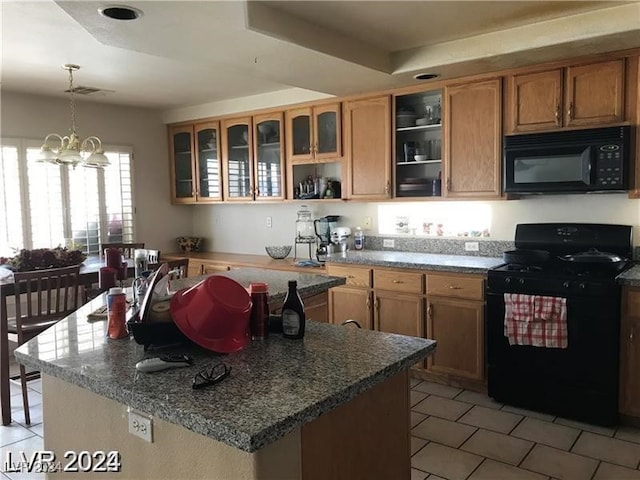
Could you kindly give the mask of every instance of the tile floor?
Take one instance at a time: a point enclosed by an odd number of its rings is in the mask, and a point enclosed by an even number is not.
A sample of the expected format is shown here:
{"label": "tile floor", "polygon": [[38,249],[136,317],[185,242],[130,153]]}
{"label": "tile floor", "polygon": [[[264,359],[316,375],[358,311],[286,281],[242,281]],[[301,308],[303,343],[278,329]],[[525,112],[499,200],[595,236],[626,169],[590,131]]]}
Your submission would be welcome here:
{"label": "tile floor", "polygon": [[[412,466],[411,480],[501,480],[640,480],[640,429],[624,426],[609,428],[585,424],[536,412],[519,409],[498,403],[485,395],[470,391],[429,382],[411,379]],[[32,424],[28,429],[24,422],[20,391],[17,385],[11,385],[13,424],[0,428],[0,471],[4,471],[4,464],[8,450],[15,454],[43,449],[43,430],[41,406],[41,381],[31,381],[29,385],[30,391]],[[45,479],[44,475],[8,473],[0,473],[0,479]]]}

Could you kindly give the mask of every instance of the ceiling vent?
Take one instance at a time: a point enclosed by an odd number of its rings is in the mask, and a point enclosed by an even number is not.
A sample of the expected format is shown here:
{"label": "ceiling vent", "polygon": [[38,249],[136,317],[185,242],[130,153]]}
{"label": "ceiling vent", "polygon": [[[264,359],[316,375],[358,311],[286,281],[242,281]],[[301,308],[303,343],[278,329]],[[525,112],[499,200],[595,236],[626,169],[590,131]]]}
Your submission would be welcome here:
{"label": "ceiling vent", "polygon": [[[92,87],[84,86],[78,86],[73,88],[73,93],[80,95],[91,95],[97,93],[101,93],[105,94],[110,93],[114,93],[114,90],[109,90]],[[71,93],[70,89],[66,89],[64,93]]]}

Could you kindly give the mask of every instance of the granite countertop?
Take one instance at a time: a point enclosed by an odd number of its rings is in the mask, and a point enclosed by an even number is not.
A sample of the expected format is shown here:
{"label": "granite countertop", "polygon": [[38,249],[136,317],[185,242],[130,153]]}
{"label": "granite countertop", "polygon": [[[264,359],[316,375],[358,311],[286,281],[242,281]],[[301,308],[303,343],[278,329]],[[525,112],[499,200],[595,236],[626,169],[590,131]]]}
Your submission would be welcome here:
{"label": "granite countertop", "polygon": [[[223,356],[190,344],[172,353],[189,353],[196,360],[193,366],[148,374],[136,372],[135,363],[159,354],[153,351],[147,352],[130,338],[115,340],[105,338],[106,321],[88,322],[86,316],[104,303],[104,297],[99,297],[14,351],[16,358],[22,363],[55,377],[159,418],[248,452],[256,451],[399,372],[408,368],[428,355],[435,347],[435,342],[427,339],[390,334],[309,321],[303,340],[288,340],[277,334],[272,334],[263,342],[252,342],[242,351]],[[318,284],[305,286],[305,276],[289,272],[278,272],[234,270],[223,274],[244,281],[270,281],[270,291],[276,298],[284,294],[279,283],[295,278],[301,287],[319,291],[345,279],[313,275]],[[223,360],[232,370],[229,377],[217,384],[201,390],[192,390],[191,385],[194,374]]]}
{"label": "granite countertop", "polygon": [[363,251],[350,251],[330,255],[327,260],[328,263],[368,265],[412,269],[466,273],[486,273],[489,269],[505,263],[502,258],[458,255],[451,255],[424,253],[407,252],[361,250]]}
{"label": "granite countertop", "polygon": [[634,265],[634,266],[617,276],[617,280],[620,285],[627,286],[632,286],[636,287],[640,286],[640,265]]}

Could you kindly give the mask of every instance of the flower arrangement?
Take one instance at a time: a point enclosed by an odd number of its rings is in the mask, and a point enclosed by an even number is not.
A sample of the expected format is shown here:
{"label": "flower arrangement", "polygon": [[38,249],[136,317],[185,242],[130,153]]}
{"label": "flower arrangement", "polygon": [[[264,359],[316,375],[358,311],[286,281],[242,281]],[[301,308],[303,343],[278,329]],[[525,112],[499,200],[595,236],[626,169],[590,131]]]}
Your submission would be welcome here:
{"label": "flower arrangement", "polygon": [[0,257],[0,265],[4,266],[15,271],[28,271],[41,269],[56,268],[80,264],[86,259],[87,255],[83,252],[79,250],[70,250],[65,247],[59,247],[51,249],[47,248],[35,249],[22,249],[14,257]]}

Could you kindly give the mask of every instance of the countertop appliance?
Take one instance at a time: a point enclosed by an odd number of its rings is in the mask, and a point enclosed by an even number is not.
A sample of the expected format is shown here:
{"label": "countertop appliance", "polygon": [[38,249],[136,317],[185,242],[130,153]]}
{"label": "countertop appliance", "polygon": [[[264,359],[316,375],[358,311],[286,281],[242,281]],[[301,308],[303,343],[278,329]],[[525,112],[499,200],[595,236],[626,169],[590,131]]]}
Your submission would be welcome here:
{"label": "countertop appliance", "polygon": [[[612,425],[618,422],[618,382],[620,313],[621,291],[614,277],[632,265],[632,226],[622,225],[563,223],[517,224],[515,238],[516,251],[505,252],[505,259],[518,263],[507,263],[489,270],[487,278],[486,302],[488,394],[500,402],[597,424]],[[511,293],[566,299],[567,348],[551,348],[517,344],[511,345],[505,333],[505,295]]]}
{"label": "countertop appliance", "polygon": [[338,215],[329,215],[314,220],[314,227],[316,236],[318,240],[316,252],[316,257],[319,262],[324,262],[329,251],[328,247],[331,243],[331,233],[332,229],[336,228],[339,217]]}
{"label": "countertop appliance", "polygon": [[631,126],[620,126],[594,129],[504,136],[503,174],[503,188],[505,193],[530,194],[605,192],[626,191],[629,184],[629,166],[632,153],[630,146]]}
{"label": "countertop appliance", "polygon": [[351,229],[348,227],[336,227],[331,229],[331,243],[339,247],[339,251],[344,252],[348,250],[348,242],[351,235]]}

